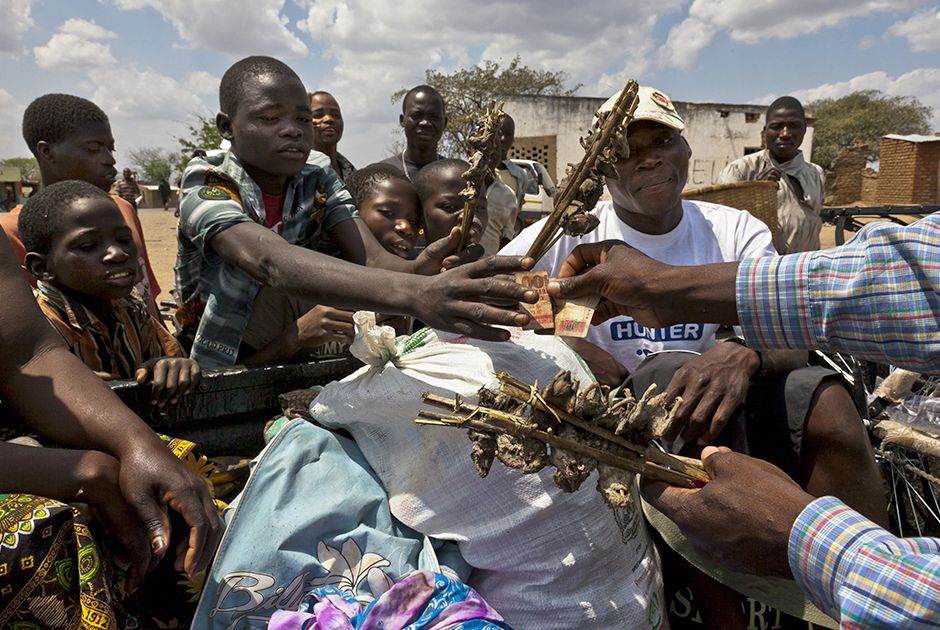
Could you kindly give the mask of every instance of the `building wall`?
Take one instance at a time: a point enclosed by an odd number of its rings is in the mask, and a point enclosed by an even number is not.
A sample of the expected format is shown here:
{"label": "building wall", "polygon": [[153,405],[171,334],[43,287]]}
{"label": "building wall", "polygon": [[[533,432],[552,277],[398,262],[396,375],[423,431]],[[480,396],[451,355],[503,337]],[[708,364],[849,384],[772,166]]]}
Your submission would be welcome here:
{"label": "building wall", "polygon": [[865,167],[870,147],[865,143],[856,142],[853,146],[843,147],[838,154],[833,162],[831,172],[826,172],[826,203],[831,206],[843,206],[855,203],[862,199],[862,172]]}
{"label": "building wall", "polygon": [[940,168],[940,142],[913,142],[890,138],[883,138],[881,146],[877,198],[879,203],[886,205],[909,204],[932,204],[937,202],[938,194],[938,168]]}
{"label": "building wall", "polygon": [[[761,132],[766,111],[766,105],[698,104],[673,101],[677,111],[687,124],[684,134],[692,149],[687,189],[713,185],[718,175],[727,163],[745,155],[750,149],[759,150],[762,144]],[[516,127],[516,144],[522,144],[530,137],[556,136],[555,170],[549,169],[557,183],[562,178],[569,163],[578,164],[585,153],[578,140],[588,132],[595,112],[607,99],[602,98],[530,96],[516,95],[499,97],[505,101],[504,110],[513,117]],[[812,131],[809,127],[801,147],[807,160],[811,157]]]}

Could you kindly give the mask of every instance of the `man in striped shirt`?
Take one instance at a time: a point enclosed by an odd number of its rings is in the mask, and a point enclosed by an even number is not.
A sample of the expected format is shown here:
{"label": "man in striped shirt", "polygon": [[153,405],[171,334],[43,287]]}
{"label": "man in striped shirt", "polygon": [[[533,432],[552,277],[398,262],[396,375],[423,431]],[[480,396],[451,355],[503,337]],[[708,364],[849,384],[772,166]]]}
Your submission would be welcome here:
{"label": "man in striped shirt", "polygon": [[[594,323],[621,312],[651,327],[703,320],[740,325],[756,346],[768,348],[799,347],[843,351],[924,372],[940,373],[940,216],[934,214],[906,228],[884,223],[868,225],[843,247],[782,257],[694,267],[675,267],[658,263],[622,243],[607,242],[578,248],[566,261],[550,293],[570,297],[600,292],[603,298]],[[849,628],[940,628],[940,539],[898,539],[832,497],[813,498],[774,467],[745,456],[708,447],[701,457],[713,480],[696,492],[648,482],[644,490],[649,502],[676,522],[701,555],[729,569],[758,574],[792,576],[815,604]]]}

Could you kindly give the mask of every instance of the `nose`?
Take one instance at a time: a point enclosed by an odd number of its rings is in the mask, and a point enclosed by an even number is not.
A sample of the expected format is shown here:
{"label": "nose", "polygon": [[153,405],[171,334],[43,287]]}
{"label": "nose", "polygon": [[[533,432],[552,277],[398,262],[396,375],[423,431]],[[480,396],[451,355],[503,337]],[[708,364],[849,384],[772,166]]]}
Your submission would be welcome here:
{"label": "nose", "polygon": [[117,164],[113,154],[113,150],[109,148],[104,148],[101,152],[102,160],[102,164],[108,165],[112,165]]}
{"label": "nose", "polygon": [[784,138],[788,138],[792,135],[791,131],[789,127],[785,125],[785,126],[782,127],[778,136]]}
{"label": "nose", "polygon": [[295,121],[291,120],[280,130],[279,135],[282,137],[286,137],[297,138],[303,136],[303,130],[299,124]]}
{"label": "nose", "polygon": [[414,228],[410,222],[404,219],[399,219],[395,225],[395,231],[401,236],[408,239],[413,238],[415,233]]}
{"label": "nose", "polygon": [[636,170],[646,170],[658,167],[662,162],[662,158],[658,151],[650,147],[637,150],[631,157],[635,158]]}
{"label": "nose", "polygon": [[110,263],[123,263],[131,256],[124,247],[116,243],[109,247],[103,261]]}

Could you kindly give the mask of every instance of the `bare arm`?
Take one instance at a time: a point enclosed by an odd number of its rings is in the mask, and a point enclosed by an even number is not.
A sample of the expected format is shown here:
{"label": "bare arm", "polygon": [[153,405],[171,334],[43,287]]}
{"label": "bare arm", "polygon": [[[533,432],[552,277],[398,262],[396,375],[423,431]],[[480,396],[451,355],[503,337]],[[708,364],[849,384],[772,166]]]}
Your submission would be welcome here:
{"label": "bare arm", "polygon": [[320,303],[347,310],[367,309],[385,313],[413,316],[433,327],[489,340],[507,340],[509,331],[494,329],[488,325],[526,325],[529,317],[512,310],[490,306],[480,300],[535,301],[536,294],[509,280],[491,276],[523,269],[522,257],[494,257],[429,277],[394,272],[379,268],[366,268],[289,244],[274,233],[252,222],[242,222],[229,227],[212,238],[209,245],[222,259],[239,268],[255,279],[277,291],[307,297]]}
{"label": "bare arm", "polygon": [[735,281],[739,262],[721,263],[691,267],[673,266],[660,263],[620,241],[606,241],[601,243],[578,246],[564,262],[559,271],[558,282],[549,283],[549,294],[570,298],[599,293],[602,297],[593,321],[595,325],[617,315],[629,316],[646,327],[660,328],[686,322],[737,324]]}

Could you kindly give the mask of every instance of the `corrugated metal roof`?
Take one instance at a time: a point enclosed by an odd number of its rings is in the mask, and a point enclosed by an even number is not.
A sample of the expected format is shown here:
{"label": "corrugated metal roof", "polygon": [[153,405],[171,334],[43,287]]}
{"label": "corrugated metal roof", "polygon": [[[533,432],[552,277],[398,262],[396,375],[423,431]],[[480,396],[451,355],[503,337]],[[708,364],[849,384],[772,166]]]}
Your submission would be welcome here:
{"label": "corrugated metal roof", "polygon": [[888,139],[904,141],[915,143],[934,142],[940,142],[940,137],[935,136],[917,135],[902,135],[890,134],[883,137]]}

